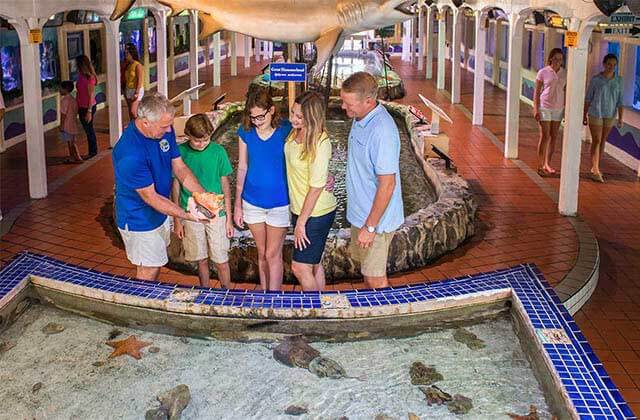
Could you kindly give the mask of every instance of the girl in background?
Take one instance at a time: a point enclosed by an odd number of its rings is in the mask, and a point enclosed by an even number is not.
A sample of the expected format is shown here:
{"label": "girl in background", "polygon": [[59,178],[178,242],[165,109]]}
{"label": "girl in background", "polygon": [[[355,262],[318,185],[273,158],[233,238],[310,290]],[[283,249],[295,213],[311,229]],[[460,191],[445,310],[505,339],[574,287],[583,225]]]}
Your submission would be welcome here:
{"label": "girl in background", "polygon": [[97,75],[89,58],[85,55],[81,55],[76,58],[76,64],[78,71],[78,78],[76,84],[77,93],[76,98],[80,120],[87,137],[88,147],[88,159],[93,157],[98,153],[97,140],[93,123],[96,110],[96,102],[94,93],[97,82]]}
{"label": "girl in background", "polygon": [[562,67],[564,56],[561,48],[553,48],[550,53],[548,59],[548,65],[537,72],[534,94],[534,116],[540,127],[540,134],[538,146],[538,175],[543,176],[555,174],[556,170],[550,165],[551,157],[554,151],[560,125],[564,115],[566,75]]}
{"label": "girl in background", "polygon": [[617,55],[607,54],[603,60],[604,71],[592,78],[589,84],[585,100],[583,123],[588,123],[592,138],[591,149],[591,176],[594,181],[603,183],[604,179],[600,169],[600,161],[608,137],[615,122],[616,111],[618,115],[618,127],[623,128],[623,114],[622,91],[623,83],[622,78],[614,74],[618,63]]}

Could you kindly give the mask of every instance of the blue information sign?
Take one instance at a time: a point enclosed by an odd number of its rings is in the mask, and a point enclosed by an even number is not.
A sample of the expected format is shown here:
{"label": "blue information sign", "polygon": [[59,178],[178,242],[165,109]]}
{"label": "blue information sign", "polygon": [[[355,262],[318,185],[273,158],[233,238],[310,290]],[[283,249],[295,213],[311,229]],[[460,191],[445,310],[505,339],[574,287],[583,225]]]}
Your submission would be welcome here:
{"label": "blue information sign", "polygon": [[274,82],[305,82],[306,80],[307,69],[305,63],[272,63],[269,65],[270,75],[270,80]]}

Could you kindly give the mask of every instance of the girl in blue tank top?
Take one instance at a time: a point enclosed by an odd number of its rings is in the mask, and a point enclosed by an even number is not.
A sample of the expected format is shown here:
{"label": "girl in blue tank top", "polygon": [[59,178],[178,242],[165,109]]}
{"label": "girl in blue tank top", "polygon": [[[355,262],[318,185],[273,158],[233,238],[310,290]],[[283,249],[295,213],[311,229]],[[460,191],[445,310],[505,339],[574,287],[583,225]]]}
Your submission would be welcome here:
{"label": "girl in blue tank top", "polygon": [[281,120],[267,89],[255,89],[248,94],[242,124],[238,129],[239,141],[239,156],[234,213],[234,222],[242,229],[246,221],[256,243],[261,289],[266,290],[279,290],[282,284],[283,274],[282,248],[289,223],[289,204],[284,147],[285,141],[291,130],[291,124],[285,120]]}

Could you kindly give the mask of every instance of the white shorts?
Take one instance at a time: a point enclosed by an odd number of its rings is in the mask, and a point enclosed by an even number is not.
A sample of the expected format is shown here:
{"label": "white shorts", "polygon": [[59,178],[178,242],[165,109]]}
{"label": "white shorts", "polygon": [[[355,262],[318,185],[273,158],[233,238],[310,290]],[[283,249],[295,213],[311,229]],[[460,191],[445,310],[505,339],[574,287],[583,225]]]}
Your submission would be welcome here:
{"label": "white shorts", "polygon": [[167,217],[164,223],[156,229],[149,231],[133,231],[118,228],[124,243],[127,257],[130,262],[136,266],[151,267],[163,267],[168,261],[167,248],[170,242],[171,222],[171,218]]}
{"label": "white shorts", "polygon": [[543,121],[562,121],[564,114],[564,109],[549,109],[541,108],[539,109],[540,115],[540,120]]}
{"label": "white shorts", "polygon": [[126,88],[125,91],[125,98],[129,100],[131,100],[138,92],[138,96],[136,100],[139,101],[143,98],[144,94],[144,88],[140,88],[137,92],[135,88]]}
{"label": "white shorts", "polygon": [[184,234],[183,245],[185,252],[185,260],[190,261],[198,261],[209,258],[216,264],[220,264],[228,262],[228,253],[230,246],[230,241],[226,234],[226,216],[216,218],[210,223],[201,223],[183,220]]}
{"label": "white shorts", "polygon": [[252,224],[265,223],[270,226],[275,227],[290,227],[290,218],[289,205],[267,209],[262,208],[252,205],[244,200],[242,201],[243,217],[244,221],[248,224]]}

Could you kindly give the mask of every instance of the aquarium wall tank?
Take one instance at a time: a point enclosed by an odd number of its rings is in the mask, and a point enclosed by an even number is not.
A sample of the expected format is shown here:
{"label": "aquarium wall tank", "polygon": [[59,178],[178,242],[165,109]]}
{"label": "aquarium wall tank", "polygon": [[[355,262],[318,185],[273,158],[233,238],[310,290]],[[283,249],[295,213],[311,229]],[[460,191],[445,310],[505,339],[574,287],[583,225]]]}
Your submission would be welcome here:
{"label": "aquarium wall tank", "polygon": [[20,52],[19,39],[16,31],[7,23],[0,28],[0,65],[2,69],[2,93],[5,100],[6,101],[22,96],[22,82]]}

